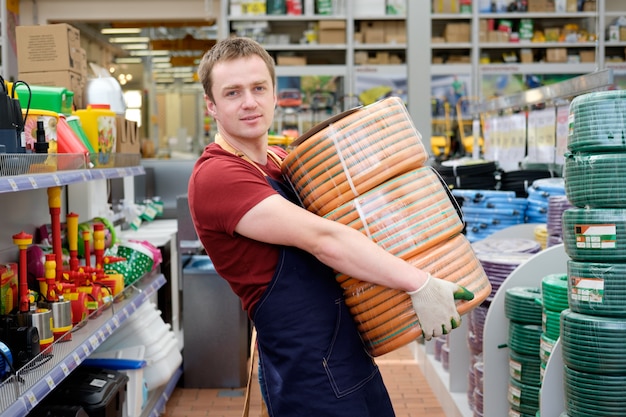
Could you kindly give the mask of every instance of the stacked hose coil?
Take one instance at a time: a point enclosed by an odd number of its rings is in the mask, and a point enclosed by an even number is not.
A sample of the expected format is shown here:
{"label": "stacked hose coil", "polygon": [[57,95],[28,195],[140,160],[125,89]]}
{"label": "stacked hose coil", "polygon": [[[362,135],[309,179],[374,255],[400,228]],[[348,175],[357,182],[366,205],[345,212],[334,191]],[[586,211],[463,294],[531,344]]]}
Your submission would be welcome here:
{"label": "stacked hose coil", "polygon": [[569,416],[575,417],[582,416],[623,416],[626,405],[626,398],[623,394],[626,383],[626,357],[623,353],[623,348],[626,341],[626,318],[612,318],[576,313],[569,309],[561,314],[562,331],[561,338],[563,362],[565,366],[564,375],[566,407]]}
{"label": "stacked hose coil", "polygon": [[552,196],[561,196],[565,195],[565,186],[563,178],[543,178],[534,181],[528,190],[528,208],[526,212],[527,223],[546,223],[549,203],[549,198]]}
{"label": "stacked hose coil", "polygon": [[569,308],[561,313],[561,341],[564,366],[565,408],[569,417],[623,416],[626,402],[622,394],[626,388],[626,361],[623,354],[623,346],[626,339],[626,294],[624,294],[623,271],[626,266],[626,228],[624,221],[626,210],[626,136],[626,92],[617,90],[587,93],[574,98],[570,105],[568,141],[564,172],[566,194],[573,207],[563,211],[563,241],[565,250],[570,259],[567,264]]}
{"label": "stacked hose coil", "polygon": [[565,273],[550,274],[542,278],[541,286],[542,322],[542,330],[540,348],[540,355],[542,371],[542,376],[553,349],[560,335],[560,318],[561,312],[569,307],[568,296],[568,275]]}
{"label": "stacked hose coil", "polygon": [[526,223],[526,213],[529,201],[525,198],[518,198],[513,191],[499,191],[468,189],[453,189],[452,194],[461,205],[461,209],[466,227],[465,233],[468,239],[472,242],[478,241],[485,238],[498,231],[516,224]]}
{"label": "stacked hose coil", "polygon": [[489,302],[485,302],[468,313],[466,319],[468,331],[467,340],[470,353],[470,359],[468,375],[468,401],[471,408],[475,414],[483,415],[483,379],[482,375],[483,363],[483,340],[484,326],[489,306]]}
{"label": "stacked hose coil", "polygon": [[434,166],[450,190],[471,189],[494,190],[498,188],[497,184],[500,173],[495,162],[491,161],[480,161],[464,159],[445,161],[440,164]]}
{"label": "stacked hose coil", "polygon": [[551,247],[563,243],[563,224],[562,222],[563,212],[567,209],[574,207],[569,201],[566,195],[553,195],[548,197],[548,204],[546,224],[547,238],[546,247]]}
{"label": "stacked hose coil", "polygon": [[486,301],[491,301],[502,284],[512,271],[525,262],[541,250],[541,245],[537,242],[530,239],[516,238],[499,238],[489,237],[471,244],[490,281],[492,290]]}
{"label": "stacked hose coil", "polygon": [[517,197],[522,198],[528,197],[529,193],[529,188],[536,180],[554,177],[554,173],[550,171],[546,170],[522,169],[524,170],[510,171],[502,172],[500,176],[500,185],[498,189],[504,191],[514,191]]}
{"label": "stacked hose coil", "polygon": [[[292,185],[304,207],[313,213],[349,226],[361,232],[389,252],[438,278],[458,283],[474,293],[473,301],[457,301],[457,310],[463,315],[479,304],[492,292],[489,281],[469,242],[462,233],[463,222],[447,188],[433,169],[426,165],[427,153],[402,101],[396,97],[390,97],[367,106],[350,110],[334,117],[313,128],[295,141],[282,166],[283,173]],[[366,346],[373,356],[384,354],[421,337],[421,329],[410,298],[406,292],[369,283],[338,273],[336,278],[344,292],[345,299]]]}
{"label": "stacked hose coil", "polygon": [[509,334],[508,338],[509,356],[509,388],[508,393],[509,407],[512,412],[528,415],[534,415],[539,409],[539,393],[541,382],[540,340],[542,331],[542,308],[540,303],[541,289],[534,287],[519,287],[506,289],[504,305],[506,317],[509,321]]}

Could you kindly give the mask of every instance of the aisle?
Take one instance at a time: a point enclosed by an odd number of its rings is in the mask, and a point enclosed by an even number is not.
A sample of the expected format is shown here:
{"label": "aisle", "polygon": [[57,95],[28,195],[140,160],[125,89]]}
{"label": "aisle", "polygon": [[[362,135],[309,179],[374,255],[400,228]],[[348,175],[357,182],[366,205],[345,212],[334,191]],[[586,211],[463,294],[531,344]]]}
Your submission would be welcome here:
{"label": "aisle", "polygon": [[[410,348],[406,346],[376,359],[391,396],[396,412],[396,417],[446,417],[435,395],[430,388],[417,363]],[[177,388],[172,395],[167,405],[164,417],[241,417],[244,398],[244,389],[189,389]],[[258,417],[260,413],[260,393],[257,384],[253,384],[251,403],[250,417]]]}

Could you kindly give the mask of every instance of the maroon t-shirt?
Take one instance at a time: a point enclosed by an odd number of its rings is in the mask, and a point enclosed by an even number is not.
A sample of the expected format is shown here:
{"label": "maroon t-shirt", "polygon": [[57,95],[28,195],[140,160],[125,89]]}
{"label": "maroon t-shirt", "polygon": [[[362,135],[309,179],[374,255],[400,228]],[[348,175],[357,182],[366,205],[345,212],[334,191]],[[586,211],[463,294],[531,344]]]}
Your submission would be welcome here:
{"label": "maroon t-shirt", "polygon": [[[277,193],[267,181],[266,177],[251,163],[222,149],[219,145],[213,143],[207,146],[196,163],[191,175],[188,188],[188,198],[191,215],[200,241],[214,264],[217,273],[229,282],[232,289],[241,299],[243,307],[251,317],[255,305],[272,278],[278,261],[279,247],[244,237],[235,233],[235,227],[246,212],[266,198]],[[281,171],[274,161],[268,158],[267,166],[258,166],[271,177],[278,180],[282,179]],[[285,150],[272,148],[282,159],[286,154]]]}

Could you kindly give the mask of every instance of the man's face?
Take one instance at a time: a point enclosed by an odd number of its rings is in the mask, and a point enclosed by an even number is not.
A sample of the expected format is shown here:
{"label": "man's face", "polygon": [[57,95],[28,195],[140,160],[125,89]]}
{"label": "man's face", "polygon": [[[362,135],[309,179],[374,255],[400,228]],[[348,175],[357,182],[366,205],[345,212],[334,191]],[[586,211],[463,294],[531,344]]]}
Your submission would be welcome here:
{"label": "man's face", "polygon": [[221,133],[229,137],[241,139],[257,139],[262,136],[266,135],[273,121],[276,98],[273,81],[263,60],[258,55],[229,61],[221,62],[214,66],[212,75],[213,83],[212,91],[214,98],[214,102],[207,100],[207,108],[218,124]]}

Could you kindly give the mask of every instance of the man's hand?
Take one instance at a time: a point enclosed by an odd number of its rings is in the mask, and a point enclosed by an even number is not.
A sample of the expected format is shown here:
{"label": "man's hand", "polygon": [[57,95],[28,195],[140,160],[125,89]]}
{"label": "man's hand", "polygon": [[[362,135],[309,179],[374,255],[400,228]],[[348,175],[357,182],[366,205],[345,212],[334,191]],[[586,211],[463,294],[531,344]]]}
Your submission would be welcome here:
{"label": "man's hand", "polygon": [[473,299],[474,295],[471,291],[454,283],[433,277],[429,273],[427,280],[423,286],[416,290],[408,293],[411,298],[413,306],[418,318],[424,338],[428,340],[450,332],[451,330],[460,326],[461,318],[457,310],[455,302],[456,299],[469,300]]}

